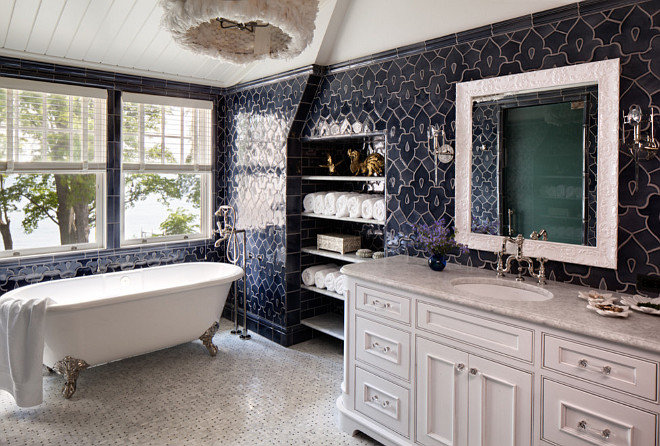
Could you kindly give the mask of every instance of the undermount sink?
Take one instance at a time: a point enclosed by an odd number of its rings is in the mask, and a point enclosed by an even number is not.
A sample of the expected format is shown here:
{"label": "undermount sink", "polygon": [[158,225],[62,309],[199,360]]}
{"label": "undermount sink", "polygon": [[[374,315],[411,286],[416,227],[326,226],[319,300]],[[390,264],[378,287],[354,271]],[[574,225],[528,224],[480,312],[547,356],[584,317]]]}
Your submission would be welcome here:
{"label": "undermount sink", "polygon": [[449,283],[458,291],[465,292],[479,297],[510,301],[529,302],[545,301],[554,298],[552,293],[538,286],[495,278],[482,278],[467,277],[454,279]]}

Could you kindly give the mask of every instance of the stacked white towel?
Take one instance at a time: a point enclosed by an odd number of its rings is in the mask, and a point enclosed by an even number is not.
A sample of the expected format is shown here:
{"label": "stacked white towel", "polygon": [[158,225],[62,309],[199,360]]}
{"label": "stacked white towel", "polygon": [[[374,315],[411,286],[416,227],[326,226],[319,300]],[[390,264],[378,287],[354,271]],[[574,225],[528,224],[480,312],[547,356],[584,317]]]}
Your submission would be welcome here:
{"label": "stacked white towel", "polygon": [[324,214],[325,204],[325,197],[326,193],[318,193],[314,198],[314,213],[317,214]]}
{"label": "stacked white towel", "polygon": [[328,268],[320,270],[315,273],[315,286],[318,288],[324,289],[326,286],[325,280],[327,275],[331,273],[339,271],[339,268],[335,267],[331,267],[333,268]]}
{"label": "stacked white towel", "polygon": [[355,192],[343,192],[333,191],[331,192],[318,192],[307,194],[303,199],[303,209],[305,213],[311,213],[329,216],[373,219],[384,221],[385,217],[385,205],[384,200],[373,194],[363,194]]}
{"label": "stacked white towel", "polygon": [[324,214],[327,215],[336,215],[336,202],[339,197],[344,193],[340,192],[330,192],[325,195],[325,200],[324,205],[325,203]]}
{"label": "stacked white towel", "polygon": [[373,217],[373,208],[375,203],[381,199],[379,198],[373,197],[375,198],[369,198],[363,201],[362,204],[362,218],[368,219],[372,219]]}
{"label": "stacked white towel", "polygon": [[340,195],[336,202],[336,217],[349,217],[348,205],[348,201],[350,197],[360,195],[356,193],[344,193]]}
{"label": "stacked white towel", "polygon": [[366,194],[361,194],[359,195],[350,197],[348,201],[349,217],[354,218],[360,218],[362,215],[362,203],[367,199],[371,197]]}
{"label": "stacked white towel", "polygon": [[343,295],[346,297],[347,291],[347,286],[346,284],[347,278],[345,275],[341,274],[335,278],[334,288],[336,293]]}
{"label": "stacked white towel", "polygon": [[386,212],[385,201],[384,199],[378,199],[373,206],[373,217],[375,220],[384,221]]}
{"label": "stacked white towel", "polygon": [[336,271],[326,275],[325,282],[325,286],[328,291],[335,291],[335,279],[342,274],[338,271]]}
{"label": "stacked white towel", "polygon": [[307,194],[303,199],[303,208],[304,212],[308,212],[310,213],[314,212],[314,208],[315,198],[319,193],[310,193],[312,194]]}
{"label": "stacked white towel", "polygon": [[11,393],[19,407],[29,407],[41,404],[43,400],[42,378],[42,368],[44,344],[46,308],[50,301],[49,297],[25,300],[3,297],[0,301],[0,389]]}
{"label": "stacked white towel", "polygon": [[329,268],[336,267],[336,264],[330,263],[331,264],[318,265],[307,268],[302,272],[302,280],[305,285],[310,286],[314,286],[316,281],[315,276],[316,272]]}

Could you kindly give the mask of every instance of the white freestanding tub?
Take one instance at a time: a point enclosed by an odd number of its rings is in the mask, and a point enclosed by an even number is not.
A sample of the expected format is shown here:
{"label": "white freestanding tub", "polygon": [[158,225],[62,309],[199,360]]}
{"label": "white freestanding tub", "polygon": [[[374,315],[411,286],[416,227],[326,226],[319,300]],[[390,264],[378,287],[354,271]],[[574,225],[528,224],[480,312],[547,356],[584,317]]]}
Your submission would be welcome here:
{"label": "white freestanding tub", "polygon": [[75,391],[75,384],[79,371],[87,367],[146,353],[198,339],[202,340],[213,356],[217,350],[209,340],[214,334],[232,282],[244,276],[242,269],[232,264],[196,262],[154,267],[45,282],[15,289],[6,294],[15,298],[50,297],[53,302],[47,306],[46,317],[45,342],[43,361],[45,365],[64,375],[68,380],[63,392],[68,399]]}

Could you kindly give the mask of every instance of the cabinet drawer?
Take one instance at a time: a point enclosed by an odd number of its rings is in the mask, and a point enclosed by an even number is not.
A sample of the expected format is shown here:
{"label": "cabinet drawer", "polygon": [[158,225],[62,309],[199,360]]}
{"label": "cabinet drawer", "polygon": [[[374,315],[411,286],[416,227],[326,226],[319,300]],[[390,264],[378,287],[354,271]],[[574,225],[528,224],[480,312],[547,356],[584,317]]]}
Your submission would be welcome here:
{"label": "cabinet drawer", "polygon": [[355,305],[356,309],[376,314],[397,321],[410,325],[410,299],[405,297],[367,287],[360,285],[356,285],[356,298]]}
{"label": "cabinet drawer", "polygon": [[357,411],[367,416],[387,428],[409,438],[409,390],[357,367],[355,377],[355,407]]}
{"label": "cabinet drawer", "polygon": [[424,302],[418,302],[417,313],[417,327],[446,336],[490,350],[527,361],[533,361],[533,330],[511,325],[453,310],[428,304]]}
{"label": "cabinet drawer", "polygon": [[372,321],[358,316],[356,320],[356,359],[379,368],[408,381],[410,377],[410,333]]}
{"label": "cabinet drawer", "polygon": [[650,413],[545,379],[543,385],[542,421],[541,438],[563,446],[591,446],[595,445],[638,446],[656,446],[657,415]]}
{"label": "cabinet drawer", "polygon": [[625,354],[571,341],[546,334],[543,338],[544,346],[543,365],[547,368],[568,374],[572,376],[655,401],[657,397],[657,383],[658,363],[630,356]]}

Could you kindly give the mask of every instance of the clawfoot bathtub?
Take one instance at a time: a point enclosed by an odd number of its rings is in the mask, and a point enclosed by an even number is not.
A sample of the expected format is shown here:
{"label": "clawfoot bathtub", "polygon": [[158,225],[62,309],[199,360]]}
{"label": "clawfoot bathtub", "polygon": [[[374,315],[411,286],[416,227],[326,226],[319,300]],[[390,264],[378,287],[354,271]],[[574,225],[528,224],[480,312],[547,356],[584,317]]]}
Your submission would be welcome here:
{"label": "clawfoot bathtub", "polygon": [[35,296],[48,296],[54,301],[47,307],[43,364],[65,377],[66,383],[62,391],[66,399],[74,394],[79,373],[88,367],[150,352],[198,339],[202,341],[213,357],[217,352],[217,347],[210,341],[218,327],[218,320],[223,309],[232,282],[244,276],[242,269],[231,264],[198,262],[162,266],[39,283],[9,291],[13,298],[29,298]]}

